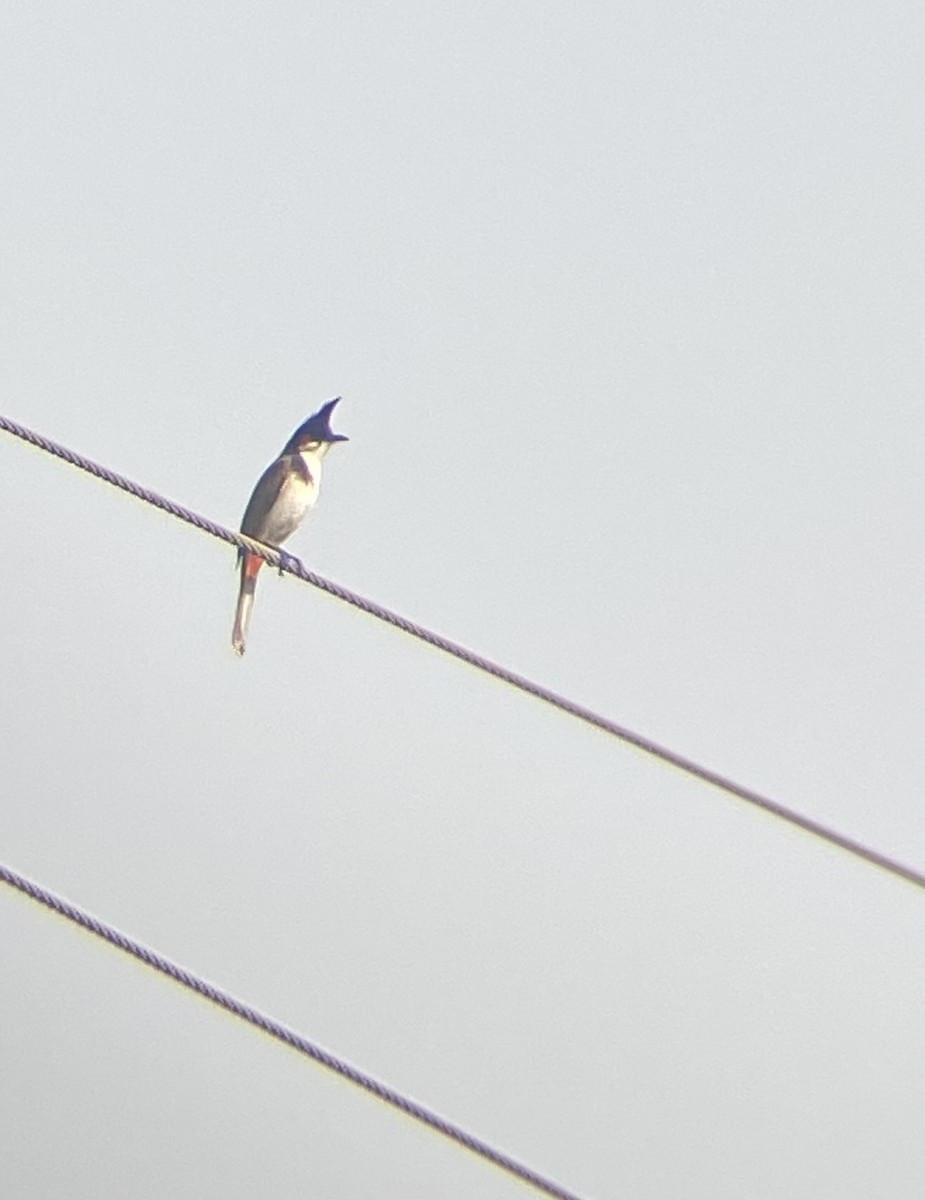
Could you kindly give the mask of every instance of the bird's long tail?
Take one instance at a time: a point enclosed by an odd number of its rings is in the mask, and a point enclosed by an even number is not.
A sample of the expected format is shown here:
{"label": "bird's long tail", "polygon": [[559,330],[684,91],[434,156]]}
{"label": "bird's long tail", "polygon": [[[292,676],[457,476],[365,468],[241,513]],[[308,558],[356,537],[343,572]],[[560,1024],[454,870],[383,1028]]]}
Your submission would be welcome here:
{"label": "bird's long tail", "polygon": [[243,553],[241,557],[241,578],[232,637],[232,647],[239,656],[244,654],[247,634],[256,585],[257,576],[264,562],[259,556]]}

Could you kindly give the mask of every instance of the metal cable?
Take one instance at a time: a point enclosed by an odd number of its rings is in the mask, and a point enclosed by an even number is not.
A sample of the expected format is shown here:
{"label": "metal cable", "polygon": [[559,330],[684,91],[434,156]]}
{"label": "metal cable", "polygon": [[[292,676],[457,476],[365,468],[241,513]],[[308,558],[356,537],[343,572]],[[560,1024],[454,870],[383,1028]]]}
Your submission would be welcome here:
{"label": "metal cable", "polygon": [[215,537],[261,556],[267,563],[468,664],[627,743],[656,758],[825,841],[925,890],[925,874],[836,830],[688,758],[490,660],[306,568],[299,559],[234,532],[0,415],[0,428],[182,520]]}
{"label": "metal cable", "polygon": [[0,863],[0,880],[84,929],[298,1052],[482,1158],[556,1200],[581,1200],[576,1193],[543,1176],[450,1121],[341,1059],[272,1018],[218,988],[9,868]]}

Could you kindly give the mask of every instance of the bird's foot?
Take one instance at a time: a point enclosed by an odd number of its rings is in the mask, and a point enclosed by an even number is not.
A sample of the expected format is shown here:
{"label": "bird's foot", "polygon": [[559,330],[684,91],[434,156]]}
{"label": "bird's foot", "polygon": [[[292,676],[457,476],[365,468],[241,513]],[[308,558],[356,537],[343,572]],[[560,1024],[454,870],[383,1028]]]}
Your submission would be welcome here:
{"label": "bird's foot", "polygon": [[277,552],[279,556],[278,570],[280,577],[286,572],[297,574],[301,565],[299,559],[283,550],[277,547]]}

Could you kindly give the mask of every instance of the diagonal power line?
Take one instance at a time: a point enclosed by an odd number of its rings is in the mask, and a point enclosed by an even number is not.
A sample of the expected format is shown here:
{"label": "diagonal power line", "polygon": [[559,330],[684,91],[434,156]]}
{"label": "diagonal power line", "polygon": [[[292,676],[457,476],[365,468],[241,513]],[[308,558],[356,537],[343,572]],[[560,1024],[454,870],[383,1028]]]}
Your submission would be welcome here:
{"label": "diagonal power line", "polygon": [[267,563],[488,674],[652,756],[869,863],[925,890],[925,873],[910,866],[699,763],[430,630],[425,627],[306,568],[299,559],[230,530],[77,453],[0,415],[1,429],[230,544],[261,556]]}
{"label": "diagonal power line", "polygon": [[296,1051],[480,1157],[556,1200],[581,1200],[577,1194],[547,1178],[434,1112],[334,1055],[286,1026],[213,985],[0,863],[0,880],[87,931]]}

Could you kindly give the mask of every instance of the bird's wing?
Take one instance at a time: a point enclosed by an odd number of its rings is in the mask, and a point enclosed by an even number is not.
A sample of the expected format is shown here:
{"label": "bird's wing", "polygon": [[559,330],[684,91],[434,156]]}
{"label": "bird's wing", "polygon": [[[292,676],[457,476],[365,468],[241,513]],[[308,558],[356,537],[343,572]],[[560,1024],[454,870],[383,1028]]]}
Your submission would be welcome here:
{"label": "bird's wing", "polygon": [[290,470],[290,466],[286,458],[280,457],[268,466],[258,481],[246,507],[240,528],[242,533],[257,540],[268,541],[274,523],[271,518],[272,510],[279,497]]}

